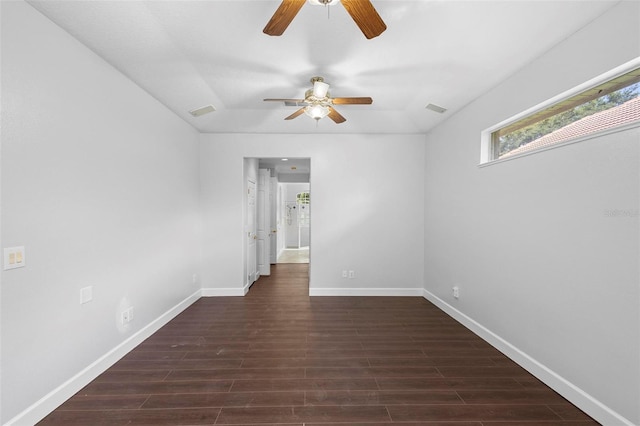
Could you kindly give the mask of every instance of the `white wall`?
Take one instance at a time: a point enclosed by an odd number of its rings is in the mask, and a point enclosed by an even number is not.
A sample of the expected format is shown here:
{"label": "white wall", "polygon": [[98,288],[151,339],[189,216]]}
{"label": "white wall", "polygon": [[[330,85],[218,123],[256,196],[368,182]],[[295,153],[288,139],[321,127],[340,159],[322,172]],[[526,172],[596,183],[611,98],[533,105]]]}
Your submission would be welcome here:
{"label": "white wall", "polygon": [[[2,2],[2,247],[21,245],[26,246],[26,268],[2,272],[1,323],[2,353],[2,415],[0,422],[4,424],[34,404],[38,406],[15,424],[31,424],[35,415],[49,412],[94,372],[83,370],[198,291],[200,284],[192,282],[192,275],[200,271],[197,133],[138,87],[24,2]],[[134,319],[127,327],[119,323],[120,310],[129,305],[134,306]],[[93,286],[93,302],[79,305],[80,287]],[[40,400],[53,391],[59,391],[50,399]],[[85,374],[79,381],[72,381],[77,373]]]}
{"label": "white wall", "polygon": [[[640,390],[639,193],[639,158],[640,132],[637,128],[482,168],[477,167],[480,156],[480,131],[640,55],[640,2],[622,2],[607,13],[480,98],[427,135],[425,185],[425,275],[427,296],[462,320],[479,330],[604,424],[640,424]],[[624,217],[610,217],[605,213],[618,208],[631,214]],[[460,300],[451,298],[451,286],[460,286]]]}
{"label": "white wall", "polygon": [[[227,294],[239,291],[242,287],[243,256],[242,207],[244,200],[242,173],[243,158],[295,157],[311,159],[313,202],[311,243],[313,252],[310,276],[311,294],[421,294],[423,283],[423,234],[424,136],[416,135],[287,135],[211,134],[202,136],[200,149],[204,244],[203,251],[203,286],[209,294]],[[356,279],[343,279],[340,272],[345,269],[355,270]],[[407,209],[411,209],[414,221],[407,221]],[[400,250],[403,256],[394,256]]]}

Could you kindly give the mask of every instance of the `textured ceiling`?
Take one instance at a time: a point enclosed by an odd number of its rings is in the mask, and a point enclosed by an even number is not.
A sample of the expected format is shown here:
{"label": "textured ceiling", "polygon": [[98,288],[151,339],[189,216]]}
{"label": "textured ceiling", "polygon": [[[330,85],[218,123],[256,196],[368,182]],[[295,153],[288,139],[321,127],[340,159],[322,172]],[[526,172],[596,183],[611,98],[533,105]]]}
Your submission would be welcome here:
{"label": "textured ceiling", "polygon": [[[340,4],[328,7],[305,4],[282,37],[263,35],[262,30],[279,4],[280,0],[242,0],[70,1],[49,0],[28,2],[67,31],[201,132],[310,133],[423,133],[613,6],[615,1],[540,1],[372,0],[388,29],[377,38],[367,40]],[[348,121],[338,125],[327,119],[317,122],[304,115],[289,121],[282,120],[297,109],[283,104],[263,102],[262,98],[301,98],[310,86],[309,78],[321,75],[331,86],[331,96],[371,96],[375,102],[371,106],[351,105],[336,107]],[[215,112],[194,119],[187,111],[210,104],[215,105]],[[430,102],[449,110],[442,115],[424,108]]]}

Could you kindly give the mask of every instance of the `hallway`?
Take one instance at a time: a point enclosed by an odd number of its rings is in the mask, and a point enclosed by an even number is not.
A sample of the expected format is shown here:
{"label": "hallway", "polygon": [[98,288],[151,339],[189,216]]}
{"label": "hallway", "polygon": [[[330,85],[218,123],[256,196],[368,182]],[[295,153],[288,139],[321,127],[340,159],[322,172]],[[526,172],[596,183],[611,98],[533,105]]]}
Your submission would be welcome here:
{"label": "hallway", "polygon": [[308,264],[278,264],[273,267],[271,276],[259,278],[245,297],[212,297],[199,300],[41,422],[45,425],[306,425],[380,425],[384,424],[470,426],[508,426],[543,425],[585,426],[597,423],[426,300],[416,297],[308,297]]}

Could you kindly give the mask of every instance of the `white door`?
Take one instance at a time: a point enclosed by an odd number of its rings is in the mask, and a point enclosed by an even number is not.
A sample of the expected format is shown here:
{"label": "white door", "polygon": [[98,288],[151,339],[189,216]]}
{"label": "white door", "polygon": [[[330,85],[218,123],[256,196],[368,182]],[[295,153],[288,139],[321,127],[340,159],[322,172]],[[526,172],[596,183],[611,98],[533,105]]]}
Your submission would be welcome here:
{"label": "white door", "polygon": [[257,256],[258,270],[261,275],[270,275],[270,250],[271,246],[270,241],[271,232],[270,207],[270,171],[267,169],[259,169],[257,193]]}
{"label": "white door", "polygon": [[277,177],[270,177],[270,184],[269,201],[270,209],[270,264],[276,264],[278,252],[277,245],[277,181]]}
{"label": "white door", "polygon": [[277,183],[277,195],[276,199],[277,207],[277,231],[276,235],[277,245],[277,252],[278,254],[284,250],[286,246],[285,240],[286,236],[285,228],[286,218],[286,209],[284,195],[283,193],[284,189],[284,185],[281,183]]}
{"label": "white door", "polygon": [[256,243],[257,239],[256,230],[256,182],[248,178],[247,185],[247,222],[246,226],[247,234],[247,284],[250,285],[257,280],[258,276],[256,257]]}

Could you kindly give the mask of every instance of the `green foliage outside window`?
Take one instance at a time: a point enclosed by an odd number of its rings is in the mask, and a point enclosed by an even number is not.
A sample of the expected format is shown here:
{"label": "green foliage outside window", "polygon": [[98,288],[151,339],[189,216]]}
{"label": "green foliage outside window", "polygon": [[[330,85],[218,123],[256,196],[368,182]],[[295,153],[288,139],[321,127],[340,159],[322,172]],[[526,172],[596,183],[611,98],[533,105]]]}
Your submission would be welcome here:
{"label": "green foliage outside window", "polygon": [[[494,140],[497,145],[497,158],[515,149],[525,145],[581,119],[601,111],[610,109],[640,96],[640,84],[638,76],[639,70],[635,70],[617,79],[623,82],[621,84],[614,81],[606,83],[591,90],[591,94],[585,93],[567,100],[504,128],[494,134]],[[580,97],[592,98],[584,102],[580,101]],[[617,90],[611,91],[611,86]]]}

